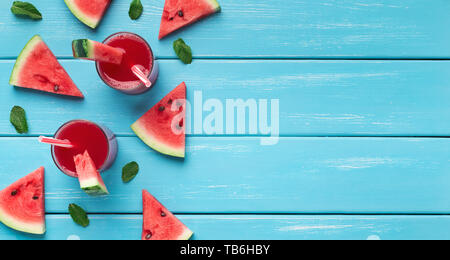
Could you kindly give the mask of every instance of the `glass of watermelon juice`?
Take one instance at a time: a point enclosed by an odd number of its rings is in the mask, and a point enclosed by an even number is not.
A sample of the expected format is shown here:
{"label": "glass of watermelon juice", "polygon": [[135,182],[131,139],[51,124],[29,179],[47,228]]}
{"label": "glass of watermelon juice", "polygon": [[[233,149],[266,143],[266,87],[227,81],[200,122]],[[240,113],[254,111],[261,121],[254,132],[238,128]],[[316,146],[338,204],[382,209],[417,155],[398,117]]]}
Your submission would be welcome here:
{"label": "glass of watermelon juice", "polygon": [[105,127],[86,120],[74,120],[66,123],[57,130],[54,137],[61,140],[68,140],[75,146],[72,148],[67,148],[52,146],[51,151],[53,159],[57,167],[65,174],[72,177],[77,177],[74,159],[75,155],[82,154],[87,150],[94,162],[97,168],[100,172],[109,168],[113,163],[117,155],[118,147],[117,141],[114,134],[109,129]]}
{"label": "glass of watermelon juice", "polygon": [[96,62],[96,66],[98,74],[105,84],[126,94],[140,94],[149,90],[151,88],[145,86],[136,76],[131,69],[136,64],[148,78],[153,86],[157,80],[159,69],[151,48],[147,42],[143,38],[136,34],[127,32],[119,32],[108,37],[103,43],[112,47],[119,48],[125,51],[121,64],[119,65],[103,62]]}

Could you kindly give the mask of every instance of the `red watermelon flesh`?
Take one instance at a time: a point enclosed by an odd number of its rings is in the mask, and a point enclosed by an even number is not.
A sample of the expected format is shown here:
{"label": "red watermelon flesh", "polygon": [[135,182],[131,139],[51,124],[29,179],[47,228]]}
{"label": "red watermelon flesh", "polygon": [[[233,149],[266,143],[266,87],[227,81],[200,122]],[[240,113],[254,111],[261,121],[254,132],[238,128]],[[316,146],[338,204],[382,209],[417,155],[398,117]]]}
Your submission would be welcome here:
{"label": "red watermelon flesh", "polygon": [[65,0],[66,5],[67,5],[75,17],[76,17],[82,22],[92,28],[95,29],[98,25],[103,17],[106,10],[110,4],[112,0]]}
{"label": "red watermelon flesh", "polygon": [[83,98],[83,95],[77,87],[51,51],[39,35],[36,35],[30,40],[20,54],[16,61],[9,83],[15,86],[39,90],[56,94],[65,95]]}
{"label": "red watermelon flesh", "polygon": [[183,27],[191,24],[197,21],[214,13],[218,12],[222,9],[219,4],[216,0],[166,0],[162,16],[159,35],[159,39],[163,38],[169,34]]}
{"label": "red watermelon flesh", "polygon": [[143,189],[143,225],[142,240],[189,240],[193,233],[177,218],[169,211],[155,198],[147,191]]}
{"label": "red watermelon flesh", "polygon": [[0,192],[0,221],[12,228],[24,232],[35,234],[41,234],[45,233],[45,204],[44,181],[44,168],[42,167],[19,180]]}
{"label": "red watermelon flesh", "polygon": [[184,158],[185,154],[185,128],[184,121],[186,113],[185,109],[186,99],[186,84],[183,82],[153,107],[137,121],[131,126],[134,132],[149,146],[159,152],[171,156]]}

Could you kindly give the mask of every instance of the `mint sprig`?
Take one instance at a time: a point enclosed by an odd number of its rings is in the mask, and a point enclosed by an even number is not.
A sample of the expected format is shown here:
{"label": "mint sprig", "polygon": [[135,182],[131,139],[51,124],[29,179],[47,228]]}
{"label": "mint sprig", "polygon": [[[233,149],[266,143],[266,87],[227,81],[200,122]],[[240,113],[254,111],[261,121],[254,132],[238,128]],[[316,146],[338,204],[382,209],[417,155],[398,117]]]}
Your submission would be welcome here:
{"label": "mint sprig", "polygon": [[122,180],[124,183],[128,183],[129,182],[135,178],[139,171],[139,165],[135,162],[134,161],[125,165],[122,170]]}
{"label": "mint sprig", "polygon": [[15,1],[12,6],[11,8],[11,12],[15,15],[24,16],[28,17],[34,20],[40,20],[42,19],[42,15],[34,5],[30,3],[26,2],[19,1]]}
{"label": "mint sprig", "polygon": [[137,19],[142,15],[143,11],[143,6],[140,0],[133,0],[130,5],[129,14],[129,15],[132,20],[136,20]]}
{"label": "mint sprig", "polygon": [[71,217],[75,223],[83,227],[87,227],[88,226],[90,222],[88,218],[87,214],[84,209],[77,205],[72,203],[72,204],[69,205],[68,209]]}
{"label": "mint sprig", "polygon": [[191,64],[192,62],[192,51],[190,47],[180,38],[173,43],[173,47],[176,54],[179,58],[184,64]]}
{"label": "mint sprig", "polygon": [[24,109],[22,107],[18,106],[14,106],[11,111],[10,116],[10,120],[11,124],[16,128],[17,133],[21,134],[28,133],[28,126],[26,118],[26,113]]}

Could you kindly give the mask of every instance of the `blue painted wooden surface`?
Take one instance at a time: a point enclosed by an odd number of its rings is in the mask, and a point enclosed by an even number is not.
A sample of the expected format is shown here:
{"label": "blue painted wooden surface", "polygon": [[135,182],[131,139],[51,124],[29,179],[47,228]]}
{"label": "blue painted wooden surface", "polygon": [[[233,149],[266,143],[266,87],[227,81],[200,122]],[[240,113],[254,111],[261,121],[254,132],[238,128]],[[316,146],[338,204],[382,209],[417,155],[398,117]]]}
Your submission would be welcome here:
{"label": "blue painted wooden surface", "polygon": [[[17,18],[8,11],[12,1],[0,2],[0,80],[3,84],[0,95],[0,189],[41,165],[46,167],[46,204],[48,231],[45,236],[27,236],[0,225],[0,239],[139,239],[141,227],[141,189],[146,188],[178,215],[196,233],[195,239],[449,239],[450,189],[449,133],[450,125],[450,64],[448,60],[433,60],[450,58],[449,10],[450,2],[445,0],[349,0],[281,1],[221,0],[223,12],[160,41],[156,39],[164,0],[144,2],[144,15],[136,22],[127,17],[129,1],[115,0],[99,28],[94,32],[76,20],[61,1],[48,0],[32,1],[43,12],[44,20],[37,22]],[[181,81],[187,81],[190,102],[197,91],[202,91],[203,99],[280,99],[280,140],[276,146],[260,146],[261,133],[237,135],[196,133],[187,137],[187,158],[183,161],[161,156],[147,147],[134,136],[128,126]],[[79,190],[77,181],[58,172],[51,159],[49,148],[36,142],[36,135],[51,135],[62,123],[75,118],[89,119],[110,127],[118,136],[120,150],[116,164],[102,176],[112,195],[101,198],[91,198]],[[77,37],[100,40],[117,31],[132,31],[140,34],[148,40],[159,59],[161,71],[157,85],[149,93],[139,96],[127,96],[106,87],[97,76],[93,63],[71,59],[70,42]],[[40,33],[86,96],[85,100],[76,100],[12,87],[7,84],[15,58],[30,37]],[[26,108],[30,125],[30,134],[18,136],[9,122],[9,111],[14,104]],[[194,64],[186,66],[176,60],[170,44],[179,37],[185,38],[194,51]],[[67,205],[74,202],[88,209],[93,223],[86,229],[75,226],[67,214]],[[134,181],[126,185],[120,181],[121,167],[134,159],[141,164],[141,172]],[[111,232],[111,225],[119,232]]]}
{"label": "blue painted wooden surface", "polygon": [[[171,210],[177,213],[344,213],[395,213],[399,214],[434,213],[449,214],[450,176],[447,171],[450,167],[448,158],[450,139],[430,138],[304,138],[286,137],[281,139],[278,145],[263,147],[258,137],[188,137],[187,157],[185,161],[176,160],[162,156],[151,150],[135,137],[119,137],[120,150],[117,161],[111,169],[104,173],[104,180],[110,191],[110,196],[99,198],[90,197],[81,191],[76,180],[59,173],[51,160],[48,147],[36,142],[36,138],[5,138],[0,138],[0,147],[12,155],[0,165],[0,183],[9,183],[19,176],[42,165],[47,168],[46,199],[48,213],[66,213],[68,202],[76,202],[95,213],[139,213],[141,209],[141,190],[146,187]],[[121,166],[135,159],[141,166],[141,172],[133,182],[125,185],[121,182]],[[27,163],[27,167],[14,168],[28,158],[33,158],[32,163]]]}
{"label": "blue painted wooden surface", "polygon": [[407,58],[450,58],[450,51],[447,46],[450,38],[447,32],[450,25],[450,19],[447,14],[450,7],[450,2],[446,0],[399,0],[394,2],[389,0],[260,0],[224,0],[220,1],[223,12],[161,41],[157,40],[164,0],[146,1],[144,15],[135,23],[128,18],[129,1],[119,0],[113,2],[100,27],[94,32],[73,18],[63,1],[47,0],[34,1],[37,7],[43,11],[44,21],[37,22],[17,20],[9,11],[10,0],[0,2],[0,33],[5,36],[0,39],[1,46],[0,57],[15,57],[23,47],[18,43],[26,42],[33,34],[38,33],[48,39],[57,56],[71,57],[70,44],[73,38],[87,37],[96,40],[102,40],[107,36],[120,30],[136,32],[147,38],[158,57],[175,57],[171,47],[172,41],[182,36],[192,47],[196,57],[230,58],[243,57],[261,58],[286,57],[312,57],[335,58],[343,57],[374,58],[386,57]]}
{"label": "blue painted wooden surface", "polygon": [[[31,128],[30,135],[53,134],[61,124],[74,118],[85,118],[106,124],[117,134],[130,136],[132,132],[129,126],[140,116],[182,81],[186,81],[188,88],[188,98],[193,102],[195,91],[202,91],[203,100],[214,98],[225,104],[226,99],[279,99],[280,107],[280,133],[284,136],[353,136],[357,135],[398,136],[442,136],[450,134],[450,107],[446,104],[450,97],[450,61],[300,61],[198,60],[188,67],[175,60],[161,60],[161,73],[155,88],[146,94],[139,96],[126,96],[105,86],[98,76],[93,63],[64,59],[63,64],[84,93],[86,97],[83,101],[64,98],[11,87],[5,83],[0,100],[0,118],[8,118],[10,108],[17,103],[28,111]],[[0,82],[7,82],[15,61],[0,61]],[[0,122],[0,135],[14,135],[13,127],[6,119]],[[203,112],[205,118],[210,112]]]}
{"label": "blue painted wooden surface", "polygon": [[[450,218],[445,216],[350,216],[334,215],[330,216],[262,215],[177,215],[181,220],[192,229],[196,231],[192,239],[206,240],[211,239],[227,240],[252,239],[274,240],[295,239],[338,239],[381,240],[404,239],[450,239],[450,233],[444,227],[450,226]],[[91,222],[89,228],[83,228],[73,223],[68,215],[47,215],[48,232],[43,236],[30,235],[8,230],[5,226],[0,226],[0,232],[2,239],[34,239],[38,240],[47,239],[51,240],[106,239],[140,239],[142,226],[142,215],[97,215],[93,214],[89,216]]]}

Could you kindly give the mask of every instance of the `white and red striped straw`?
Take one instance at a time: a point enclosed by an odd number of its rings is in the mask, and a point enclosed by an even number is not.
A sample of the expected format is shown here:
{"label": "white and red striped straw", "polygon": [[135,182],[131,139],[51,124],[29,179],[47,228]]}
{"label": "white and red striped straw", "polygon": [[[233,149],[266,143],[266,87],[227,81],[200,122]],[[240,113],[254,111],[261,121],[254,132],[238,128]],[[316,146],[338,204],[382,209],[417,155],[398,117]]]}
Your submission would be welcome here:
{"label": "white and red striped straw", "polygon": [[138,78],[144,83],[147,88],[150,88],[152,85],[151,81],[150,81],[142,70],[136,65],[133,65],[131,69],[132,71],[135,75]]}
{"label": "white and red striped straw", "polygon": [[73,148],[74,146],[70,141],[66,140],[60,140],[58,139],[41,136],[38,138],[39,142],[48,144],[60,147],[67,148]]}

